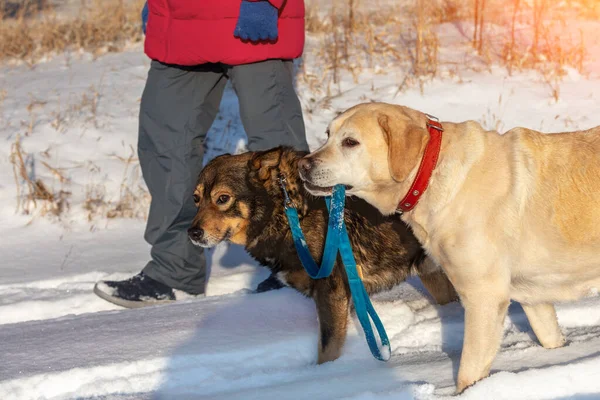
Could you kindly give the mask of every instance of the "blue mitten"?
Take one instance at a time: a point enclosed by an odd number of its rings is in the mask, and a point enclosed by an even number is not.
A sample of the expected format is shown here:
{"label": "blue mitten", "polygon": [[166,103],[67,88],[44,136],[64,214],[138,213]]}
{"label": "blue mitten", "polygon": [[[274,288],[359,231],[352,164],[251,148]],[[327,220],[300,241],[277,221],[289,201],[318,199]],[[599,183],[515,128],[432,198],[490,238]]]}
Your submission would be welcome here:
{"label": "blue mitten", "polygon": [[146,27],[149,13],[148,4],[149,3],[145,2],[141,15],[142,23],[142,30],[145,35],[146,33]]}
{"label": "blue mitten", "polygon": [[278,35],[278,9],[272,5],[267,1],[256,1],[254,2],[242,0],[240,8],[239,16],[236,27],[234,31],[234,36],[244,40],[255,42],[263,40],[269,40],[273,41],[277,39]]}

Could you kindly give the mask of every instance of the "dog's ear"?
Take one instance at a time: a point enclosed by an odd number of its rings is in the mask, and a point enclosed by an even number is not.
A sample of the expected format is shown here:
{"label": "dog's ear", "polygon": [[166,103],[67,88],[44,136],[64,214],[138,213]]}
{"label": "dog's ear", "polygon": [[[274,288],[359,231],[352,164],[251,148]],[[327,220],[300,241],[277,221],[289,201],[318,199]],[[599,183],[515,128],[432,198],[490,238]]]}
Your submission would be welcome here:
{"label": "dog's ear", "polygon": [[388,160],[390,173],[393,179],[397,182],[403,181],[407,178],[411,171],[419,162],[419,158],[427,143],[428,137],[427,131],[423,128],[411,123],[405,124],[395,122],[394,118],[382,113],[378,118],[378,122],[383,131],[385,140],[388,146]]}
{"label": "dog's ear", "polygon": [[249,163],[250,169],[256,172],[259,179],[263,181],[267,180],[270,176],[273,168],[277,167],[280,162],[281,152],[277,151],[265,151],[263,152],[257,152],[252,158]]}

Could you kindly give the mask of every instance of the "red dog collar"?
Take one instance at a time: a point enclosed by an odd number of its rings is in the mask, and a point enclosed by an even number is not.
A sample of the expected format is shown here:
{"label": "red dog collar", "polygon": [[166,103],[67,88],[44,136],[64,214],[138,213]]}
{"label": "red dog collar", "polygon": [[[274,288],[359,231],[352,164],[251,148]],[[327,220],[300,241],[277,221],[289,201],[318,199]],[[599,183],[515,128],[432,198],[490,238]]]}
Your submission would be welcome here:
{"label": "red dog collar", "polygon": [[427,145],[416,176],[414,181],[404,198],[399,203],[396,212],[401,213],[409,211],[413,209],[421,196],[427,188],[431,176],[433,171],[436,166],[441,147],[443,128],[438,119],[427,114],[428,117],[427,126],[430,137]]}

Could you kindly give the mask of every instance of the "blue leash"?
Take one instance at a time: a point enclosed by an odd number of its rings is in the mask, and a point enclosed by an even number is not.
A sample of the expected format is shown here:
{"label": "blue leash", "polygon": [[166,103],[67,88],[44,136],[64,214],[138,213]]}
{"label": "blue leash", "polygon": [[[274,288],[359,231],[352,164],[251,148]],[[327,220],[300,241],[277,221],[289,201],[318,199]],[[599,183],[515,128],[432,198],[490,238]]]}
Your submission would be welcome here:
{"label": "blue leash", "polygon": [[[352,297],[358,319],[365,333],[366,339],[371,352],[375,358],[381,361],[389,360],[391,353],[390,344],[384,327],[371,302],[358,273],[356,264],[344,219],[345,193],[345,186],[339,184],[333,188],[332,196],[325,198],[330,216],[322,261],[320,267],[314,260],[309,250],[300,225],[298,213],[289,198],[285,185],[285,178],[281,177],[280,182],[285,198],[285,210],[297,252],[303,266],[311,278],[318,279],[330,276],[339,252],[346,270]],[[371,325],[371,319],[377,330],[381,343],[381,350],[379,347]]]}

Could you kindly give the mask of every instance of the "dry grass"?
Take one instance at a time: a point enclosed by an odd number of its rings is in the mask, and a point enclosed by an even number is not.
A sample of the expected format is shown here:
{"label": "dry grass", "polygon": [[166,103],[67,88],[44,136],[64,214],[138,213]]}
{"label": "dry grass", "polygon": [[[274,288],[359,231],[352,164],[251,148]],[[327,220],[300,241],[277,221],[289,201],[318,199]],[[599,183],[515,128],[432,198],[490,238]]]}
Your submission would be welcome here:
{"label": "dry grass", "polygon": [[[61,222],[71,209],[70,202],[73,194],[65,188],[71,187],[71,183],[63,168],[52,166],[45,161],[36,159],[33,155],[24,151],[19,135],[11,147],[10,161],[13,166],[13,170],[16,187],[16,212],[34,217],[38,216],[55,218]],[[145,219],[149,208],[150,196],[143,184],[138,161],[132,147],[130,157],[113,156],[123,163],[124,167],[122,179],[119,187],[118,198],[114,199],[114,193],[107,193],[104,185],[98,184],[91,184],[86,187],[85,198],[83,202],[83,209],[87,214],[88,221],[93,222],[98,219],[129,218]],[[50,176],[43,179],[36,172],[41,165]],[[100,168],[90,162],[90,172],[100,172]],[[40,153],[49,158],[48,151]],[[58,186],[58,191],[52,188]]]}
{"label": "dry grass", "polygon": [[19,6],[11,7],[9,0],[0,0],[0,61],[14,59],[34,63],[48,54],[64,52],[68,50],[75,51],[82,49],[94,54],[120,50],[128,43],[142,40],[140,13],[144,0],[94,0],[83,4],[78,13],[71,17],[62,17],[44,1],[22,0]]}
{"label": "dry grass", "polygon": [[[573,17],[577,18],[580,8],[569,4],[569,8],[563,8],[558,10],[554,0],[536,0],[531,8],[527,9],[523,2],[518,0],[513,0],[512,11],[511,31],[509,39],[504,42],[500,55],[510,74],[515,70],[533,69],[540,72],[549,90],[550,96],[557,102],[560,97],[560,88],[562,79],[566,72],[567,68],[572,68],[585,75],[585,62],[588,57],[585,45],[585,37],[582,30],[565,30],[564,28],[573,23]],[[517,37],[515,24],[518,14],[522,19],[527,16],[532,15],[530,29]],[[577,5],[585,4],[585,0]]]}
{"label": "dry grass", "polygon": [[569,1],[570,5],[576,8],[579,16],[586,19],[596,20],[600,20],[600,2],[597,0],[577,0],[573,1]]}
{"label": "dry grass", "polygon": [[[511,72],[516,69],[572,66],[581,70],[585,56],[583,36],[567,41],[553,33],[552,24],[562,23],[560,13],[568,12],[570,17],[590,19],[600,16],[600,3],[596,0],[533,0],[529,2],[517,0],[475,0],[469,3],[462,0],[407,0],[384,4],[367,4],[366,0],[333,0],[329,3],[317,1],[307,3],[306,31],[319,38],[313,51],[323,73],[310,83],[323,89],[328,96],[340,91],[341,71],[350,72],[356,81],[364,69],[385,66],[406,68],[407,76],[402,83],[422,82],[423,78],[436,76],[443,61],[438,54],[444,49],[436,32],[441,23],[470,24],[469,39],[481,58],[461,67],[470,68],[483,63],[504,63]],[[96,54],[120,50],[128,43],[141,41],[140,13],[144,0],[90,0],[82,3],[80,11],[71,16],[65,16],[52,8],[45,0],[0,0],[0,60],[15,59],[33,63],[51,53],[82,50]],[[515,35],[516,23],[528,25],[528,34]],[[62,126],[61,112],[57,112],[55,123],[58,130]],[[490,27],[502,28],[505,32],[490,31]]]}
{"label": "dry grass", "polygon": [[[50,117],[49,125],[58,132],[65,133],[70,126],[75,122],[82,124],[84,128],[89,125],[95,128],[101,128],[101,124],[98,117],[98,108],[101,97],[101,94],[95,85],[91,85],[78,97],[72,98],[70,93],[65,105],[60,94],[57,95],[55,109],[51,111],[46,110],[47,100],[41,100],[30,94],[30,101],[26,108],[28,116],[26,120],[21,120],[21,126],[24,130],[24,136],[31,136],[38,125],[44,122],[45,118]],[[0,106],[2,99],[0,91]]]}
{"label": "dry grass", "polygon": [[[48,215],[60,218],[63,213],[69,209],[69,200],[71,193],[63,189],[56,191],[53,190],[36,175],[36,162],[34,157],[24,151],[21,145],[20,137],[17,137],[11,148],[10,160],[13,166],[14,177],[17,189],[17,207],[16,211],[28,215],[34,215],[35,212],[43,217]],[[62,187],[69,181],[60,170],[52,167],[48,164],[42,161],[41,164],[50,171],[55,178],[59,181]]]}
{"label": "dry grass", "polygon": [[150,200],[150,196],[146,189],[142,185],[141,171],[139,165],[139,160],[135,157],[136,151],[131,146],[131,152],[128,158],[124,158],[116,156],[124,165],[123,175],[120,186],[119,197],[117,201],[110,204],[106,214],[106,218],[146,218],[149,207]]}
{"label": "dry grass", "polygon": [[434,2],[427,2],[432,6],[430,10],[433,20],[438,23],[455,22],[468,19],[471,10],[468,2],[457,0],[440,0],[437,4]]}
{"label": "dry grass", "polygon": [[438,68],[438,61],[439,41],[436,33],[434,29],[434,25],[431,16],[434,10],[440,8],[425,0],[417,0],[412,14],[416,15],[416,19],[413,23],[416,34],[416,39],[414,43],[414,55],[413,68],[412,72],[418,77],[429,76],[435,76]]}
{"label": "dry grass", "polygon": [[[350,73],[356,83],[364,70],[370,70],[376,73],[383,72],[384,66],[397,67],[408,70],[411,77],[416,78],[435,75],[437,68],[438,42],[434,27],[439,18],[428,1],[418,0],[413,4],[386,6],[385,12],[375,7],[357,7],[363,0],[334,0],[330,9],[324,12],[310,3],[307,8],[306,29],[315,40],[305,51],[311,52],[310,70],[320,70],[319,74],[313,74],[303,65],[301,77],[315,93],[324,92],[326,99],[341,94],[342,71]],[[407,20],[406,15],[419,16]],[[322,108],[325,104],[321,102],[318,106]]]}
{"label": "dry grass", "polygon": [[[540,71],[551,88],[551,95],[556,99],[559,94],[558,85],[566,67],[572,67],[583,73],[586,57],[584,32],[571,36],[566,29],[574,21],[590,18],[600,9],[598,0],[572,0],[566,3],[558,0],[537,0],[530,2],[522,0],[476,0],[469,2],[458,0],[443,0],[431,1],[419,0],[401,1],[383,6],[369,5],[363,0],[333,0],[329,9],[322,10],[319,2],[307,4],[306,29],[312,39],[306,49],[311,63],[303,66],[301,77],[315,93],[323,94],[327,100],[342,93],[342,71],[350,73],[357,83],[362,72],[402,71],[406,74],[399,80],[399,90],[418,84],[438,75],[440,71],[474,70],[487,69],[494,64],[504,65],[509,71],[531,69]],[[447,25],[443,31],[440,24],[447,24],[463,32],[464,37],[444,40],[449,31]],[[455,60],[460,52],[464,52],[463,62]],[[470,47],[477,51],[475,56],[468,51]]]}
{"label": "dry grass", "polygon": [[83,124],[83,126],[90,124],[96,128],[100,128],[100,123],[98,119],[98,108],[101,97],[100,93],[95,85],[90,85],[88,89],[81,94],[81,97],[75,99],[75,101],[69,101],[67,107],[61,107],[60,97],[57,110],[52,113],[54,118],[50,125],[56,130],[60,132],[65,132],[71,122],[76,121]]}
{"label": "dry grass", "polygon": [[110,219],[119,218],[135,218],[146,219],[150,201],[150,195],[146,189],[142,184],[142,179],[139,165],[139,161],[135,156],[135,151],[132,147],[129,157],[125,158],[118,156],[113,156],[123,163],[124,169],[119,191],[119,196],[117,200],[112,201],[107,199],[108,195],[104,186],[96,184],[89,185],[86,190],[86,198],[83,206],[87,213],[87,219],[91,222],[98,218],[106,218]]}

